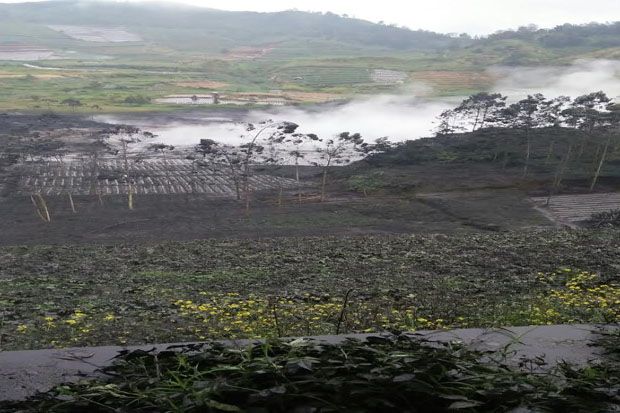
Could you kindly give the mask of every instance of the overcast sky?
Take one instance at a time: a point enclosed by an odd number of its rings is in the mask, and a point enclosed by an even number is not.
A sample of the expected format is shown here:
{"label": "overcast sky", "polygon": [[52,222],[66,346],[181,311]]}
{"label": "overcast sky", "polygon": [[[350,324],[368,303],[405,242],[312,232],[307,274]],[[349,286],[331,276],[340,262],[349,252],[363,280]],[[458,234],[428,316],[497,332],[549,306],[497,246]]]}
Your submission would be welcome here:
{"label": "overcast sky", "polygon": [[[305,11],[329,11],[340,14],[346,14],[375,22],[382,21],[389,24],[393,23],[415,29],[423,29],[447,33],[487,34],[502,29],[514,28],[532,23],[542,27],[551,27],[564,23],[612,22],[620,20],[620,0],[382,0],[378,1],[366,0],[170,0],[176,2],[227,10],[275,11],[297,9]],[[18,0],[0,0],[0,2],[22,2]]]}

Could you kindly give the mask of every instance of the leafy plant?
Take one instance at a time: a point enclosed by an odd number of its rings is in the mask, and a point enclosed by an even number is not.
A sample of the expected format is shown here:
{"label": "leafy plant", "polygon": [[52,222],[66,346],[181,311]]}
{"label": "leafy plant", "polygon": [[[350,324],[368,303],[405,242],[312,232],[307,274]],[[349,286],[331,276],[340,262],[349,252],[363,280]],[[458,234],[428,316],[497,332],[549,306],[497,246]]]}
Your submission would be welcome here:
{"label": "leafy plant", "polygon": [[[543,372],[531,370],[527,361],[516,365],[509,364],[501,353],[474,351],[459,343],[430,343],[419,337],[402,335],[372,336],[362,341],[348,339],[335,344],[307,339],[281,340],[252,344],[238,348],[215,342],[198,345],[174,346],[163,352],[137,350],[120,354],[113,365],[102,370],[106,377],[76,384],[66,384],[13,407],[28,411],[74,412],[87,410],[93,412],[125,411],[142,412],[164,411],[171,412],[231,412],[250,411],[263,412],[318,411],[393,412],[414,411],[437,412],[461,411],[478,412],[529,411],[562,412],[613,411],[620,407],[618,392],[620,367],[614,359],[607,363],[582,367],[562,363],[555,368]],[[620,335],[612,332],[606,335],[604,343],[610,352],[617,351]]]}

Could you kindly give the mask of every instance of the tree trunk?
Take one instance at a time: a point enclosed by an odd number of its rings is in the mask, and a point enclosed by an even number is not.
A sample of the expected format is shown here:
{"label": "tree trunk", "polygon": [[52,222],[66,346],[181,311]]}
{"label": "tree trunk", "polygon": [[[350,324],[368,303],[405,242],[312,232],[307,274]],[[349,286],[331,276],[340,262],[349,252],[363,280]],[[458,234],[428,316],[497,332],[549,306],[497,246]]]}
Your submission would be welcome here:
{"label": "tree trunk", "polygon": [[550,204],[551,198],[556,191],[559,187],[563,178],[564,173],[568,164],[572,150],[572,144],[569,145],[567,152],[563,160],[559,163],[554,180],[549,192],[546,203],[547,207]]}
{"label": "tree trunk", "polygon": [[296,181],[297,185],[298,197],[299,205],[303,204],[302,203],[302,198],[300,180],[299,169],[298,158],[296,158],[295,168],[296,170]]}
{"label": "tree trunk", "polygon": [[72,212],[75,213],[77,212],[75,206],[72,196],[72,195],[69,191],[68,196]]}
{"label": "tree trunk", "polygon": [[479,129],[483,129],[485,124],[488,111],[488,108],[484,107],[486,108],[483,110],[479,125]]}
{"label": "tree trunk", "polygon": [[610,143],[610,138],[608,138],[605,144],[602,155],[601,155],[599,163],[594,176],[592,182],[590,186],[590,191],[594,191],[593,190],[597,182],[600,175],[601,170],[604,164]]}
{"label": "tree trunk", "polygon": [[581,140],[581,142],[577,158],[579,160],[581,159],[586,145],[587,140],[587,136],[583,136]]}
{"label": "tree trunk", "polygon": [[247,174],[244,178],[244,193],[246,209],[246,215],[249,215],[250,199],[250,197],[249,176]]}
{"label": "tree trunk", "polygon": [[523,172],[523,176],[524,178],[527,176],[529,164],[531,153],[531,142],[529,133],[529,129],[527,129],[526,132],[526,155],[524,168]]}
{"label": "tree trunk", "polygon": [[549,144],[547,156],[545,162],[545,164],[548,164],[549,162],[550,161],[554,146],[554,140],[551,140]]}
{"label": "tree trunk", "polygon": [[249,190],[246,190],[245,197],[245,213],[246,217],[249,217],[250,213],[250,197]]}
{"label": "tree trunk", "polygon": [[321,191],[320,201],[323,202],[325,199],[325,192],[327,176],[327,169],[324,169],[323,174],[322,180]]}
{"label": "tree trunk", "polygon": [[241,193],[240,184],[238,178],[236,179],[234,179],[236,194],[237,200],[241,200]]}
{"label": "tree trunk", "polygon": [[480,114],[480,110],[478,110],[476,114],[476,116],[473,125],[472,129],[472,133],[475,132],[478,125]]}
{"label": "tree trunk", "polygon": [[595,153],[593,157],[592,171],[595,172],[598,166],[600,158],[599,156],[601,152],[601,145],[597,145],[597,148]]}
{"label": "tree trunk", "polygon": [[125,173],[128,174],[128,157],[127,150],[128,152],[127,143],[123,142],[122,146],[123,158]]}
{"label": "tree trunk", "polygon": [[133,201],[133,196],[132,187],[130,183],[128,183],[128,206],[130,210],[133,210],[134,206]]}
{"label": "tree trunk", "polygon": [[45,201],[43,197],[39,192],[33,196],[30,197],[35,207],[37,213],[42,220],[46,222],[51,222],[51,216],[49,210]]}
{"label": "tree trunk", "polygon": [[570,143],[568,148],[567,153],[564,160],[560,165],[560,166],[556,180],[555,187],[559,187],[562,181],[565,172],[569,162],[573,147]]}

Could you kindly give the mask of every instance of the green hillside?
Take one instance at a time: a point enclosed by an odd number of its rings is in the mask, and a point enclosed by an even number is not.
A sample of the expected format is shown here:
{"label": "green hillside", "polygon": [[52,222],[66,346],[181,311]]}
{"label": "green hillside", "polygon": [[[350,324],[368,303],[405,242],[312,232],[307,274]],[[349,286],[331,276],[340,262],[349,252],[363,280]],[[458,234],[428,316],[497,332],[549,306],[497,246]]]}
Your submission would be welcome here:
{"label": "green hillside", "polygon": [[[563,65],[583,58],[620,59],[620,23],[578,26],[566,25],[548,30],[526,28],[498,33],[485,38],[472,38],[466,35],[456,36],[389,26],[333,14],[287,11],[274,13],[232,12],[194,7],[62,0],[36,3],[0,4],[0,86],[4,92],[0,97],[0,110],[117,111],[170,110],[179,106],[154,103],[158,99],[171,95],[194,95],[217,91],[235,99],[244,93],[260,94],[254,98],[260,100],[273,91],[293,94],[286,98],[292,103],[313,103],[336,99],[345,99],[356,94],[382,93],[399,90],[403,84],[420,82],[430,86],[434,96],[465,95],[490,88],[496,81],[484,71],[491,65]],[[61,103],[69,99],[79,99],[83,106],[68,108]]]}

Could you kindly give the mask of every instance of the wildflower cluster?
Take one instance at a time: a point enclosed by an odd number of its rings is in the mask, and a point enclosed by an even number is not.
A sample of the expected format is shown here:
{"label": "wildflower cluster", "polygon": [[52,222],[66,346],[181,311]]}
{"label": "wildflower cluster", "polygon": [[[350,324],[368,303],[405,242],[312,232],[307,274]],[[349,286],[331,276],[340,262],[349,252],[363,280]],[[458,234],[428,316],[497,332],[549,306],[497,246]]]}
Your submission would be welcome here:
{"label": "wildflower cluster", "polygon": [[538,274],[542,282],[554,287],[542,294],[539,300],[532,308],[532,324],[579,323],[583,322],[594,323],[610,323],[620,321],[620,285],[612,283],[602,283],[601,278],[598,274],[585,271],[577,271],[569,268],[565,268],[550,274]]}
{"label": "wildflower cluster", "polygon": [[27,324],[19,324],[16,328],[16,332],[20,334],[27,334],[38,337],[42,343],[53,346],[61,346],[70,345],[87,344],[92,333],[98,328],[98,324],[102,321],[109,323],[113,322],[117,318],[111,313],[101,315],[94,311],[87,313],[85,310],[78,308],[63,317],[57,314],[49,314],[35,318]]}
{"label": "wildflower cluster", "polygon": [[108,305],[84,304],[69,312],[51,309],[29,318],[20,318],[11,323],[12,331],[6,336],[15,342],[29,342],[32,347],[88,345],[96,344],[185,341],[230,338],[258,338],[318,335],[342,333],[370,333],[382,331],[407,331],[456,328],[577,323],[608,323],[620,321],[620,285],[606,282],[596,273],[565,268],[551,273],[539,273],[538,278],[526,295],[515,295],[499,303],[470,300],[468,305],[429,305],[424,293],[396,294],[376,294],[366,291],[343,295],[302,293],[283,296],[251,294],[245,296],[235,292],[188,291],[185,299],[179,299],[174,290],[160,289],[153,304],[138,313],[121,308],[114,312]]}
{"label": "wildflower cluster", "polygon": [[414,307],[403,305],[396,307],[393,302],[387,299],[379,300],[352,300],[345,302],[344,297],[332,297],[328,295],[315,296],[310,294],[292,298],[250,295],[243,297],[236,293],[217,293],[201,292],[202,301],[198,303],[191,300],[178,300],[173,303],[179,310],[180,315],[197,321],[189,329],[200,338],[215,337],[242,338],[331,334],[337,332],[371,332],[383,330],[408,330],[441,328],[447,325],[444,320],[421,316]]}

